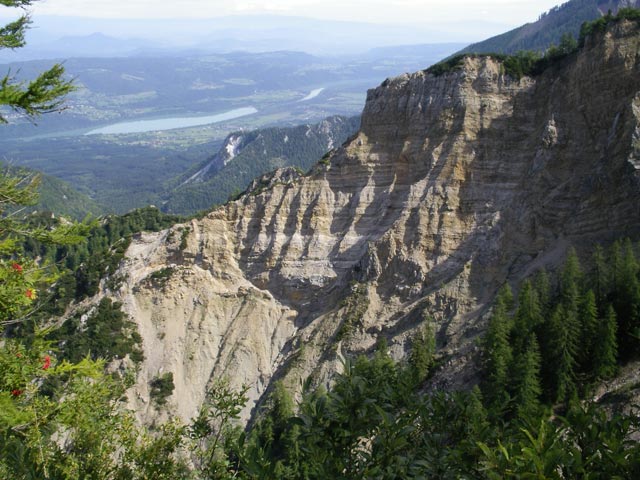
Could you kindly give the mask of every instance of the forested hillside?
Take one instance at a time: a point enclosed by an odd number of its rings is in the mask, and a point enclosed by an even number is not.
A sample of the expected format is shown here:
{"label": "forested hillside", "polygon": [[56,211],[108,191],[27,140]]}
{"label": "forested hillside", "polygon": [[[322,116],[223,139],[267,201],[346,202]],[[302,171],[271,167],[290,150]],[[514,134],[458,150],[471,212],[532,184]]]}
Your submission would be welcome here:
{"label": "forested hillside", "polygon": [[514,54],[519,51],[529,50],[543,53],[552,45],[559,45],[564,34],[571,34],[574,38],[578,37],[582,24],[596,19],[610,12],[615,13],[621,8],[639,6],[638,0],[571,0],[542,14],[536,22],[527,24],[505,33],[471,45],[457,53],[495,53]]}
{"label": "forested hillside", "polygon": [[180,179],[180,184],[168,194],[162,207],[163,211],[180,214],[188,214],[226,202],[230,197],[243,191],[253,179],[278,168],[291,166],[306,171],[326,153],[342,144],[347,138],[355,133],[359,126],[359,117],[328,117],[318,124],[284,128],[273,127],[246,132],[237,132],[229,135],[217,154]]}
{"label": "forested hillside", "polygon": [[74,189],[66,182],[54,177],[22,167],[5,167],[7,174],[16,176],[23,179],[21,180],[25,185],[35,178],[39,183],[39,194],[36,204],[28,206],[26,210],[31,211],[50,212],[57,215],[61,215],[80,220],[89,215],[98,216],[104,212],[104,208],[87,196]]}

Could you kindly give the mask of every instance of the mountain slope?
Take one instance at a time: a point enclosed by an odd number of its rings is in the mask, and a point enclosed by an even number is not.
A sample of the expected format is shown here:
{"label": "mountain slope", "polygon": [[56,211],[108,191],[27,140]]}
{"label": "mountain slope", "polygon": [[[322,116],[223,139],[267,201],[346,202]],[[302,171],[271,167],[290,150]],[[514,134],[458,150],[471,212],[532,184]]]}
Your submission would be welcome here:
{"label": "mountain slope", "polygon": [[620,8],[640,6],[640,2],[636,0],[572,0],[556,7],[544,14],[535,22],[527,24],[505,33],[471,45],[457,53],[498,53],[513,54],[522,50],[531,50],[543,52],[553,44],[558,45],[563,34],[569,32],[577,39],[582,23],[596,19],[605,14],[610,10],[614,13]]}
{"label": "mountain slope", "polygon": [[[431,381],[437,388],[466,388],[476,380],[477,340],[487,325],[485,315],[499,287],[506,282],[516,283],[542,267],[555,269],[571,244],[580,251],[622,235],[640,238],[640,74],[640,29],[637,22],[621,21],[587,39],[584,48],[535,78],[510,79],[500,62],[489,57],[466,59],[462,69],[436,77],[424,71],[391,79],[369,92],[359,133],[304,177],[286,169],[258,182],[253,190],[198,220],[134,239],[118,274],[125,279],[118,291],[108,291],[137,322],[146,355],[129,401],[143,420],[150,420],[161,415],[149,401],[149,381],[162,372],[173,372],[176,393],[167,399],[170,409],[186,419],[195,415],[212,378],[228,377],[233,386],[248,385],[251,403],[259,401],[276,378],[295,389],[306,378],[319,385],[340,368],[342,358],[369,351],[384,338],[394,358],[404,357],[413,336],[427,318],[433,319],[441,367]],[[153,280],[154,272],[164,272],[161,286]]]}
{"label": "mountain slope", "polygon": [[75,190],[67,183],[57,178],[47,175],[42,175],[39,191],[40,194],[37,208],[50,211],[60,215],[68,216],[72,218],[81,219],[90,214],[96,216],[101,215],[105,210],[88,196]]}
{"label": "mountain slope", "polygon": [[348,118],[334,115],[317,124],[292,127],[276,127],[256,130],[248,132],[236,132],[229,135],[218,152],[196,169],[195,173],[189,174],[169,196],[163,207],[165,211],[173,213],[187,213],[208,208],[215,204],[222,204],[233,194],[243,190],[252,179],[277,168],[292,166],[306,171],[327,152],[340,145],[359,128],[359,117]]}
{"label": "mountain slope", "polygon": [[90,214],[96,216],[104,213],[104,209],[88,196],[75,190],[67,183],[57,178],[23,167],[8,167],[7,172],[11,175],[15,175],[19,177],[26,176],[38,175],[40,179],[40,184],[38,188],[38,192],[39,196],[37,205],[29,209],[31,210],[50,211],[56,214],[69,217],[80,220]]}

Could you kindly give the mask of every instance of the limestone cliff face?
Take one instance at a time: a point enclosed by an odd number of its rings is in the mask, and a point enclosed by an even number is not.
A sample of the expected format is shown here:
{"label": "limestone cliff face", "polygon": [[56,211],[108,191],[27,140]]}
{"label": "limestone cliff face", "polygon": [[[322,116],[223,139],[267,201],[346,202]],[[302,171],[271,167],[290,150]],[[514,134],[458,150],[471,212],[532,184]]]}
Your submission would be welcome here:
{"label": "limestone cliff face", "polygon": [[173,371],[177,389],[169,400],[170,409],[187,419],[195,414],[211,379],[226,375],[234,385],[248,384],[252,401],[245,413],[262,397],[273,379],[282,378],[295,388],[309,374],[317,382],[325,381],[340,364],[340,357],[369,350],[380,336],[386,337],[393,355],[402,357],[413,333],[427,315],[436,319],[438,348],[445,361],[433,383],[456,388],[473,379],[474,339],[483,331],[484,315],[500,285],[525,277],[540,267],[558,265],[570,243],[579,248],[619,236],[640,234],[640,35],[635,26],[624,22],[612,27],[605,35],[589,40],[584,50],[536,78],[513,79],[503,74],[502,64],[490,58],[467,59],[461,70],[438,77],[422,72],[391,79],[369,92],[360,132],[304,178],[285,169],[255,182],[248,194],[199,220],[156,234],[145,234],[133,242],[121,271],[127,281],[116,295],[141,328],[146,358],[130,398],[133,405],[147,421],[157,415],[149,400],[148,381],[163,371]]}

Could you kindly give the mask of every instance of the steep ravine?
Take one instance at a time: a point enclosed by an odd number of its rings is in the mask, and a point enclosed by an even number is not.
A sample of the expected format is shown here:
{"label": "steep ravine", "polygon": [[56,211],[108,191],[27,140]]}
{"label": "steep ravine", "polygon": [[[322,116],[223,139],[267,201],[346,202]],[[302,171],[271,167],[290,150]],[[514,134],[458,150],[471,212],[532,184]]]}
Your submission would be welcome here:
{"label": "steep ravine", "polygon": [[[359,133],[303,178],[287,169],[255,183],[255,190],[196,221],[156,234],[144,234],[133,241],[121,270],[127,280],[115,295],[139,326],[146,357],[130,397],[132,405],[147,422],[158,416],[149,399],[148,380],[162,372],[173,371],[176,387],[168,408],[186,419],[194,416],[211,379],[226,375],[234,385],[248,384],[251,398],[245,416],[275,378],[282,378],[295,389],[309,374],[317,382],[325,381],[340,364],[340,357],[369,350],[381,335],[387,338],[393,356],[402,357],[413,333],[427,315],[435,318],[439,353],[445,360],[433,384],[452,388],[468,385],[474,375],[475,340],[484,328],[484,315],[501,283],[518,281],[540,267],[558,265],[570,243],[581,248],[622,235],[637,236],[640,231],[640,187],[637,170],[640,166],[640,36],[635,24],[621,22],[597,38],[589,38],[584,49],[537,77],[515,80],[503,74],[502,64],[490,58],[466,59],[462,69],[439,77],[420,72],[391,79],[369,92]],[[167,267],[165,278],[153,279],[149,275]]]}

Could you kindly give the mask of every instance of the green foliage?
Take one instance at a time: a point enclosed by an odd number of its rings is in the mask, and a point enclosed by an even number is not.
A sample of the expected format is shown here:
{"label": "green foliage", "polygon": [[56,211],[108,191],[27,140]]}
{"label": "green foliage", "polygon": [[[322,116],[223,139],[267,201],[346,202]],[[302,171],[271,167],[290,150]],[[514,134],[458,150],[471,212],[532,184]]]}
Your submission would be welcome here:
{"label": "green foliage", "polygon": [[464,59],[468,56],[463,54],[459,54],[444,60],[433,65],[425,71],[437,77],[441,76],[448,73],[461,69],[463,65]]}
{"label": "green foliage", "polygon": [[350,294],[342,301],[340,306],[344,309],[344,317],[340,326],[336,334],[336,341],[338,341],[350,338],[358,327],[362,326],[362,319],[368,308],[369,304],[366,294],[367,288],[366,284],[354,282],[351,286]]}
{"label": "green foliage", "polygon": [[617,15],[613,16],[610,12],[606,15],[594,21],[583,23],[580,29],[579,40],[579,45],[584,45],[586,38],[595,34],[604,32],[609,25],[614,22],[618,22],[623,20],[634,21],[640,21],[640,9],[632,8],[623,8],[618,11]]}
{"label": "green foliage", "polygon": [[206,399],[197,416],[187,430],[191,443],[192,459],[199,479],[217,479],[234,478],[233,472],[237,471],[241,436],[237,423],[241,411],[247,401],[246,393],[249,388],[243,387],[237,391],[230,387],[228,380],[219,378],[208,391]]}
{"label": "green foliage", "polygon": [[429,372],[434,363],[434,358],[436,350],[436,346],[435,333],[432,324],[432,319],[427,318],[423,327],[414,336],[408,360],[408,364],[416,384],[420,384],[426,379]]}
{"label": "green foliage", "polygon": [[128,319],[120,309],[121,305],[108,298],[103,298],[93,312],[82,315],[78,315],[66,321],[60,328],[53,331],[48,337],[57,342],[60,348],[62,358],[74,363],[86,357],[110,361],[114,359],[123,358],[128,355],[136,363],[141,362],[144,357],[141,350],[142,340],[134,323]]}
{"label": "green foliage", "polygon": [[188,236],[190,232],[191,231],[189,227],[183,227],[181,231],[180,245],[179,246],[180,250],[182,250],[186,249]]}
{"label": "green foliage", "polygon": [[598,406],[572,404],[565,417],[551,417],[538,405],[539,391],[535,373],[540,359],[534,337],[525,351],[522,376],[517,385],[518,415],[512,420],[496,417],[485,409],[479,391],[449,394],[438,392],[423,396],[414,389],[410,370],[392,361],[379,351],[370,360],[363,357],[345,363],[344,368],[329,391],[305,392],[297,413],[293,413],[290,399],[280,385],[272,395],[271,405],[253,428],[226,452],[228,478],[266,479],[333,478],[355,479],[366,478],[394,479],[443,478],[634,478],[640,467],[640,444],[630,438],[639,431],[640,423],[635,416],[614,415],[610,417]]}
{"label": "green foliage", "polygon": [[507,407],[509,400],[508,386],[509,380],[509,372],[513,356],[510,339],[512,327],[508,314],[508,306],[512,301],[512,292],[506,284],[498,295],[483,343],[482,355],[483,363],[483,369],[487,373],[483,385],[483,392],[487,402],[493,412],[501,412]]}
{"label": "green foliage", "polygon": [[166,404],[166,400],[173,392],[175,388],[173,376],[173,372],[168,372],[156,377],[155,377],[149,382],[150,388],[150,398],[158,405],[162,405]]}
{"label": "green foliage", "polygon": [[615,311],[611,305],[608,306],[605,317],[594,333],[594,337],[600,340],[596,342],[593,342],[592,351],[594,365],[593,370],[596,377],[602,379],[612,378],[617,371],[618,348],[617,344],[618,330]]}
{"label": "green foliage", "polygon": [[538,343],[534,334],[529,334],[529,341],[523,352],[519,354],[514,363],[515,367],[514,371],[512,375],[513,381],[513,397],[516,416],[522,419],[537,418],[540,407],[540,399],[542,391],[540,378],[541,358]]}
{"label": "green foliage", "polygon": [[[495,42],[487,42],[470,46],[461,53],[455,55],[430,67],[426,71],[436,77],[462,68],[465,57],[475,58],[492,57],[503,63],[504,73],[516,79],[520,79],[524,76],[537,76],[558,63],[584,46],[586,37],[604,30],[612,23],[624,20],[640,21],[640,10],[631,8],[619,9],[617,16],[608,15],[593,21],[589,22],[593,17],[585,18],[584,23],[576,23],[578,17],[572,17],[570,22],[560,23],[558,27],[544,35],[544,39],[532,41],[522,42],[520,47],[516,48],[512,46],[505,47],[506,38],[513,32],[495,38]],[[594,13],[597,12],[593,0],[587,0]],[[575,38],[580,24],[579,41]],[[567,2],[573,4],[578,2]]]}
{"label": "green foliage", "polygon": [[154,285],[161,287],[165,285],[169,278],[175,273],[176,269],[173,267],[165,267],[151,273],[151,275],[149,275],[149,279],[153,282]]}
{"label": "green foliage", "polygon": [[[483,372],[482,390],[491,415],[525,418],[531,418],[531,412],[540,411],[543,402],[556,402],[565,406],[580,395],[585,395],[596,381],[614,376],[620,363],[636,356],[640,340],[635,333],[640,323],[637,317],[640,304],[638,282],[640,270],[631,241],[613,243],[608,256],[601,247],[595,249],[593,267],[588,273],[583,273],[575,251],[570,248],[565,264],[556,277],[551,280],[545,272],[539,273],[533,283],[527,280],[521,286],[515,311],[509,314],[510,295],[507,287],[498,295],[482,346]],[[620,328],[618,322],[625,322],[626,328]]]}
{"label": "green foliage", "polygon": [[597,20],[602,17],[599,8],[604,2],[600,0],[572,0],[553,8],[539,18],[537,22],[524,25],[505,33],[466,47],[461,53],[487,53],[492,52],[508,54],[512,54],[519,51],[530,50],[541,53],[546,51],[553,45],[561,44],[563,36],[570,35],[575,38],[579,34],[582,24]]}
{"label": "green foliage", "polygon": [[[57,64],[41,73],[33,80],[26,82],[16,82],[9,72],[0,81],[0,106],[5,106],[32,119],[42,114],[61,110],[65,95],[74,89],[71,81],[64,79],[64,69],[61,65]],[[30,22],[29,15],[25,14],[17,20],[6,25],[0,29],[0,49],[24,47],[24,34]],[[5,0],[1,4],[6,7],[29,7],[34,0]],[[0,123],[8,123],[5,115],[0,113]]]}
{"label": "green foliage", "polygon": [[540,56],[538,53],[530,51],[519,51],[513,55],[495,54],[460,54],[433,65],[425,71],[435,76],[440,76],[447,73],[461,69],[464,63],[465,58],[494,58],[502,63],[504,69],[504,73],[514,78],[519,79],[525,76],[537,75],[543,71],[546,67],[547,57]]}
{"label": "green foliage", "polygon": [[[68,354],[76,356],[72,364],[62,355],[56,359],[51,341],[44,340],[48,331],[40,331],[35,320],[46,317],[48,301],[35,305],[38,290],[44,298],[56,276],[44,273],[56,269],[51,257],[34,255],[36,249],[45,253],[76,248],[92,225],[58,221],[49,216],[20,216],[21,208],[36,201],[37,179],[32,175],[14,177],[2,174],[0,180],[0,330],[9,325],[23,327],[29,335],[20,340],[4,337],[0,343],[0,477],[20,479],[123,479],[176,478],[186,472],[175,454],[182,440],[182,435],[167,435],[157,439],[135,428],[132,416],[124,410],[117,400],[124,390],[122,382],[104,374],[104,362],[82,357],[72,345]],[[58,108],[60,95],[68,91],[64,83],[59,83],[60,69],[55,69],[42,75],[21,93],[20,86],[8,84],[6,77],[0,88],[0,100],[30,116]],[[98,307],[96,315],[67,342],[90,343],[89,347],[112,355],[125,345],[119,336],[124,320],[116,305],[105,299]],[[24,26],[28,22],[24,19],[0,30],[0,46],[21,46]],[[32,2],[27,0],[1,1],[3,6],[29,6]]]}

